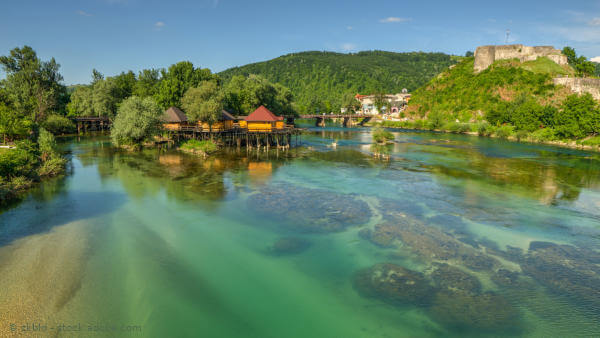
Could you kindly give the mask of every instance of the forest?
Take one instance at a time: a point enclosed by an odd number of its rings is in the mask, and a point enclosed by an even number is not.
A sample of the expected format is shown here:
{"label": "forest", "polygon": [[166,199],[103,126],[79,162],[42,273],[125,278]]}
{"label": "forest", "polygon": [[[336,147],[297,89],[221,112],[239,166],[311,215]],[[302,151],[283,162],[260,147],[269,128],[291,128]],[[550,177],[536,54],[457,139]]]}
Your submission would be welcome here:
{"label": "forest", "polygon": [[232,68],[218,73],[227,84],[234,76],[254,74],[259,75],[274,83],[278,83],[290,89],[295,98],[298,112],[323,112],[338,111],[342,104],[344,95],[349,93],[356,94],[399,93],[404,87],[410,91],[416,90],[461,58],[441,53],[425,53],[421,52],[399,53],[380,51],[367,51],[349,54],[312,51],[286,55],[267,61]]}

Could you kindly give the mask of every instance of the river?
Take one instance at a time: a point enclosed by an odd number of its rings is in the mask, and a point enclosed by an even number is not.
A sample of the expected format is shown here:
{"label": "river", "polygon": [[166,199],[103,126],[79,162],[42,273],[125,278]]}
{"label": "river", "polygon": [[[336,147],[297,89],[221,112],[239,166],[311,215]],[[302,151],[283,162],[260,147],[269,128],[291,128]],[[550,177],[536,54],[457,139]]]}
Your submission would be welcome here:
{"label": "river", "polygon": [[302,136],[302,145],[288,150],[229,150],[205,159],[174,151],[151,149],[136,154],[117,150],[102,136],[65,139],[62,145],[71,158],[71,173],[63,178],[44,182],[23,200],[0,214],[0,335],[15,333],[33,336],[268,337],[339,337],[596,336],[600,333],[600,155],[568,149],[459,135],[394,130],[395,144],[373,149],[369,129],[312,129]]}

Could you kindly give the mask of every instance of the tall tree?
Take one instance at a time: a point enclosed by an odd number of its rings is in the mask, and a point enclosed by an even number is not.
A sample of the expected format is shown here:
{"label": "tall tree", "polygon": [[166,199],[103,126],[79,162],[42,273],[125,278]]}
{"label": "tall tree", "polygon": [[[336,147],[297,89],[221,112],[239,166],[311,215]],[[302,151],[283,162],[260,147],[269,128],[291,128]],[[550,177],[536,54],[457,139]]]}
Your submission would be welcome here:
{"label": "tall tree", "polygon": [[360,103],[352,93],[347,93],[343,96],[342,103],[342,108],[346,108],[346,113],[349,114],[356,113],[356,111],[360,110],[361,106]]}
{"label": "tall tree", "polygon": [[89,86],[77,86],[71,95],[70,101],[67,106],[68,115],[72,117],[77,116],[95,116],[93,105],[93,87]]}
{"label": "tall tree", "polygon": [[182,107],[185,111],[189,119],[196,121],[203,121],[208,123],[211,130],[213,124],[218,121],[219,118],[224,107],[224,97],[222,91],[214,81],[203,81],[198,88],[189,88],[182,99]]}
{"label": "tall tree", "polygon": [[133,90],[133,95],[140,97],[151,97],[157,94],[160,81],[160,71],[156,69],[145,69],[139,72],[138,77]]}
{"label": "tall tree", "polygon": [[111,130],[111,140],[117,145],[137,145],[159,132],[161,123],[160,119],[163,113],[162,109],[157,105],[153,99],[149,98],[140,98],[133,96],[123,101],[119,108]]}
{"label": "tall tree", "polygon": [[188,61],[183,61],[178,63],[171,65],[168,70],[162,70],[162,80],[159,87],[158,92],[155,97],[159,105],[165,109],[171,106],[180,106],[182,97],[189,88],[196,87],[203,81],[214,81],[220,85],[220,79],[217,75],[213,74],[207,69],[194,68],[193,64]]}
{"label": "tall tree", "polygon": [[263,105],[276,114],[295,114],[295,110],[293,106],[293,95],[289,89],[281,85],[272,83],[260,76],[255,75],[251,75],[247,77],[241,76],[234,76],[225,88],[225,98],[227,110],[228,109],[242,115],[247,115],[260,106]]}
{"label": "tall tree", "polygon": [[43,61],[38,58],[36,53],[29,45],[22,48],[16,48],[10,51],[10,55],[6,56],[0,56],[0,62],[6,74],[6,78],[3,82],[4,89],[12,106],[17,112],[25,114],[34,122],[40,122],[48,113],[57,109],[61,95],[65,92],[65,88],[62,82],[63,78],[59,72],[60,65],[53,58],[49,61]]}

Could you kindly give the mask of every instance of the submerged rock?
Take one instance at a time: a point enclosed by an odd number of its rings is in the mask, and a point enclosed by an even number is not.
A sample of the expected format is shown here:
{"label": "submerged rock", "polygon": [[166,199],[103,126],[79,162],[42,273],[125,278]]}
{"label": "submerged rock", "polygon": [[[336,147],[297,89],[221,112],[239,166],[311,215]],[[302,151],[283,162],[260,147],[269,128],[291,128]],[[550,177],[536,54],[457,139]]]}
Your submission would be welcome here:
{"label": "submerged rock", "polygon": [[523,272],[531,276],[557,294],[571,299],[576,305],[583,306],[594,311],[600,308],[600,262],[600,253],[592,250],[579,248],[569,245],[562,245],[546,242],[532,242],[525,258],[521,265]]}
{"label": "submerged rock", "polygon": [[442,290],[447,290],[452,291],[459,290],[473,294],[478,294],[481,290],[481,284],[476,277],[456,267],[445,264],[435,264],[433,270],[430,275],[436,286]]}
{"label": "submerged rock", "polygon": [[510,271],[505,269],[500,269],[492,275],[491,280],[499,286],[508,287],[515,287],[520,285],[519,280],[519,272]]}
{"label": "submerged rock", "polygon": [[431,299],[434,289],[422,273],[416,272],[391,263],[382,263],[360,271],[355,275],[354,284],[358,291],[362,294],[371,297],[377,298],[396,305],[401,304],[408,304],[420,306],[426,306],[430,304]]}
{"label": "submerged rock", "polygon": [[376,225],[374,231],[372,231],[369,229],[363,229],[359,232],[359,236],[364,239],[368,240],[374,244],[381,247],[386,248],[393,247],[395,241],[397,237],[397,228],[391,225],[387,224],[383,224],[381,225]]}
{"label": "submerged rock", "polygon": [[518,313],[514,307],[503,297],[493,293],[474,294],[460,290],[454,291],[445,290],[436,294],[430,309],[430,313],[434,319],[445,326],[463,329],[495,330],[515,328],[518,320]]}
{"label": "submerged rock", "polygon": [[283,185],[273,185],[264,188],[250,197],[247,203],[249,208],[269,217],[273,217],[283,221],[285,226],[304,232],[332,232],[341,231],[350,226],[360,225],[368,222],[371,216],[371,211],[367,203],[353,195],[338,194],[330,191]]}
{"label": "submerged rock", "polygon": [[274,255],[280,256],[285,255],[289,255],[298,254],[303,252],[307,250],[311,245],[309,241],[301,238],[295,237],[284,237],[279,239],[269,248],[269,252]]}

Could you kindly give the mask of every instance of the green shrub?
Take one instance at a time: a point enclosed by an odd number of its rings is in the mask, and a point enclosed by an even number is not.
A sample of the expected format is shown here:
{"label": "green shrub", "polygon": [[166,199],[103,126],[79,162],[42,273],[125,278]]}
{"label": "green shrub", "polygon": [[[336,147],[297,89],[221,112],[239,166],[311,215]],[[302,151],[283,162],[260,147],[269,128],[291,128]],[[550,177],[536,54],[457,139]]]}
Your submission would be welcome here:
{"label": "green shrub", "polygon": [[51,115],[41,124],[45,129],[56,135],[73,133],[76,131],[76,127],[74,123],[66,117],[59,115]]}
{"label": "green shrub", "polygon": [[63,172],[67,161],[62,157],[57,155],[53,155],[53,156],[46,160],[42,164],[38,170],[38,175],[41,177],[51,177],[59,175]]}
{"label": "green shrub", "polygon": [[548,141],[554,141],[558,139],[558,138],[554,129],[550,128],[544,128],[534,131],[530,136],[532,140],[537,141],[543,142]]}
{"label": "green shrub", "polygon": [[495,136],[499,137],[500,138],[505,139],[511,136],[514,132],[514,127],[509,125],[504,125],[499,127],[498,127],[495,132]]}
{"label": "green shrub", "polygon": [[477,124],[477,131],[479,136],[489,136],[488,129],[490,126],[490,124],[489,123],[484,121]]}
{"label": "green shrub", "polygon": [[529,136],[529,132],[528,132],[525,130],[520,130],[515,133],[515,136],[518,141],[527,140]]}
{"label": "green shrub", "polygon": [[18,176],[35,177],[36,174],[35,170],[38,164],[37,150],[35,148],[31,149],[32,141],[22,141],[17,143],[17,148],[0,153],[0,176],[10,179]]}
{"label": "green shrub", "polygon": [[50,132],[43,128],[41,128],[39,132],[38,143],[40,154],[42,161],[46,161],[48,159],[52,156],[56,154],[56,142],[54,136]]}
{"label": "green shrub", "polygon": [[390,132],[382,128],[378,127],[372,130],[372,137],[374,142],[379,143],[386,143],[391,140],[395,139],[394,135]]}

